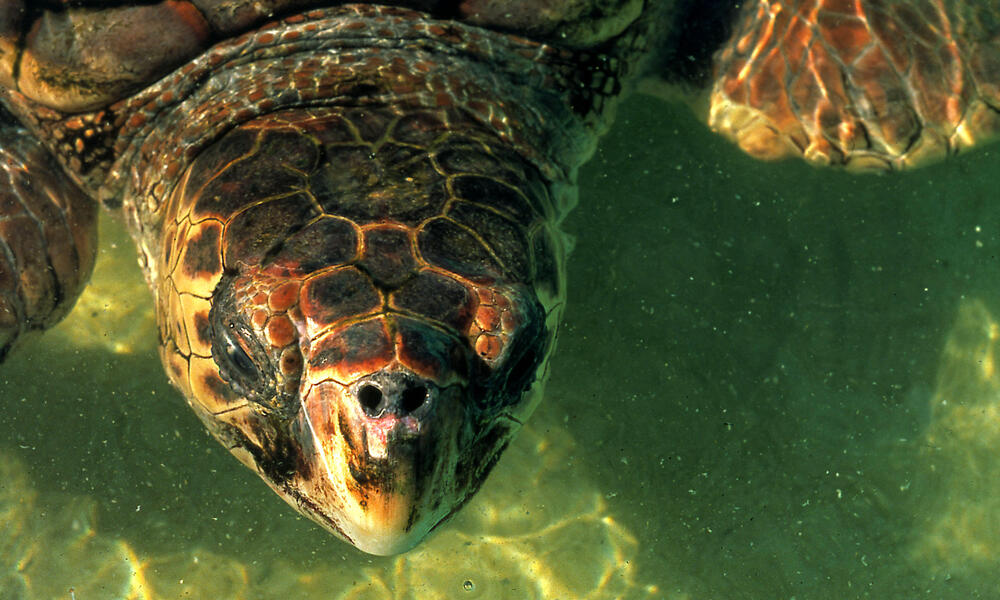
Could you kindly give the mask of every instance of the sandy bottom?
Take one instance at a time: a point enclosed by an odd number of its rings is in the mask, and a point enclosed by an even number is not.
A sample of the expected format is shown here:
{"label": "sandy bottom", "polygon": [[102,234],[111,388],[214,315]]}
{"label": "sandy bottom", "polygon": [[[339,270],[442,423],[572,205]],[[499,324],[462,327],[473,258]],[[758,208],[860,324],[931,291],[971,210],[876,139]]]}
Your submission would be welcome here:
{"label": "sandy bottom", "polygon": [[683,108],[639,97],[624,105],[617,126],[582,176],[581,205],[565,225],[578,241],[570,266],[570,302],[546,402],[478,496],[456,520],[410,555],[374,558],[352,550],[298,516],[209,437],[166,381],[156,355],[150,303],[129,242],[115,222],[105,218],[103,252],[93,284],[70,317],[54,331],[24,346],[0,371],[0,599],[228,598],[585,599],[997,598],[1000,590],[1000,382],[998,377],[1000,226],[995,177],[999,165],[988,149],[909,174],[855,177],[791,163],[759,164],[705,131]]}

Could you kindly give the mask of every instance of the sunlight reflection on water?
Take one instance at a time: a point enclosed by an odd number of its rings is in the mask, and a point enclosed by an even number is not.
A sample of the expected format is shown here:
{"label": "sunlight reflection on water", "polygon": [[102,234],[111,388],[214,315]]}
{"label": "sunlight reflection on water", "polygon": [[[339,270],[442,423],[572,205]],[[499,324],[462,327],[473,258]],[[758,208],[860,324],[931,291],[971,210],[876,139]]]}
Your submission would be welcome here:
{"label": "sunlight reflection on water", "polygon": [[1000,446],[1000,374],[997,369],[1000,358],[1000,325],[981,301],[968,299],[962,303],[943,352],[936,391],[932,403],[932,421],[928,430],[922,458],[940,496],[931,500],[927,509],[926,530],[913,548],[915,556],[933,570],[945,573],[959,573],[997,567],[1000,554],[1000,463],[996,459]]}
{"label": "sunlight reflection on water", "polygon": [[[141,556],[127,541],[104,536],[96,519],[96,503],[88,498],[63,495],[40,502],[17,459],[0,453],[0,479],[5,482],[0,500],[0,536],[5,564],[15,566],[0,578],[6,596],[27,600],[68,598],[70,588],[78,599],[130,599],[143,600],[184,598],[220,600],[241,598],[446,599],[454,598],[571,599],[654,598],[657,587],[638,583],[634,564],[638,541],[608,513],[599,491],[564,466],[573,443],[564,432],[552,427],[543,435],[529,429],[501,463],[492,481],[452,525],[412,553],[396,558],[387,568],[369,567],[357,570],[339,565],[308,569],[286,562],[268,564],[266,568],[254,567],[228,557],[194,548],[190,553],[161,556]],[[510,480],[529,474],[517,487],[519,500],[512,502]]]}

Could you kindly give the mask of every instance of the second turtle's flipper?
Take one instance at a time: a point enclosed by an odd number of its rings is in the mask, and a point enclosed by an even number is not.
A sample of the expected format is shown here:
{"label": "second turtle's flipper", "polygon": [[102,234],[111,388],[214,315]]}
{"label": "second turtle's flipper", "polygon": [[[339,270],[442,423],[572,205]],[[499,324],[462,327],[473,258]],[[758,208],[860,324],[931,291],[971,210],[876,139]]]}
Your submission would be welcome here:
{"label": "second turtle's flipper", "polygon": [[24,334],[51,327],[69,312],[90,276],[96,254],[96,202],[86,196],[65,174],[39,142],[10,119],[0,107],[0,360],[4,357]]}
{"label": "second turtle's flipper", "polygon": [[766,160],[799,155],[814,163],[839,165],[858,170],[906,168],[936,161],[1000,134],[1000,19],[1000,1],[871,0],[844,3],[833,0],[760,0],[746,4],[729,41],[716,56],[708,119],[710,127],[732,139],[749,154]]}

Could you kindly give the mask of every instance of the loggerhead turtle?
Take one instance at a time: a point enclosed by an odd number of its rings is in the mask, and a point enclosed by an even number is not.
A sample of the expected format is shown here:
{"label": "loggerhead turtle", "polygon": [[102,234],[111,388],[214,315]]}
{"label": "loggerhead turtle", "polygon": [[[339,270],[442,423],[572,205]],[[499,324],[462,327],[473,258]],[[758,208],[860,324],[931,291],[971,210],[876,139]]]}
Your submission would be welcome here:
{"label": "loggerhead turtle", "polygon": [[1000,50],[996,2],[908,0],[760,0],[745,3],[635,0],[408,0],[389,5],[304,0],[0,1],[0,250],[0,347],[5,355],[27,333],[47,328],[69,312],[94,263],[96,205],[123,211],[154,299],[163,362],[171,379],[212,434],[295,508],[363,551],[390,555],[413,547],[471,497],[539,400],[565,297],[561,219],[574,204],[576,170],[590,155],[624,91],[683,92],[704,112],[707,123],[762,159],[798,155],[816,163],[863,169],[896,169],[929,162],[991,137],[1000,129]]}

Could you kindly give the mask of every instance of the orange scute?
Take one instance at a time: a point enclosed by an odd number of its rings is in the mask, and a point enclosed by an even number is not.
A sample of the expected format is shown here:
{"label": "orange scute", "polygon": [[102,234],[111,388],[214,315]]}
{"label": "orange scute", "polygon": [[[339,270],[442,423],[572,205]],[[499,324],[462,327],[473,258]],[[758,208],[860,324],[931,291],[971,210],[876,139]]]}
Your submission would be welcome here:
{"label": "orange scute", "polygon": [[286,316],[279,315],[273,317],[268,321],[266,332],[268,341],[274,348],[282,348],[290,344],[295,341],[296,337],[294,326]]}
{"label": "orange scute", "polygon": [[286,311],[296,303],[298,299],[300,284],[294,281],[285,283],[280,285],[271,292],[268,298],[268,306],[271,311],[278,312],[282,312]]}

